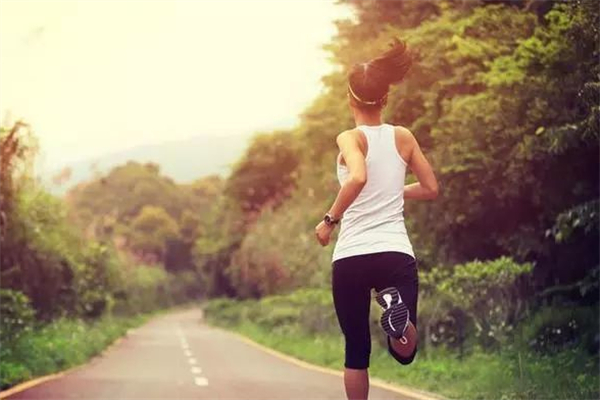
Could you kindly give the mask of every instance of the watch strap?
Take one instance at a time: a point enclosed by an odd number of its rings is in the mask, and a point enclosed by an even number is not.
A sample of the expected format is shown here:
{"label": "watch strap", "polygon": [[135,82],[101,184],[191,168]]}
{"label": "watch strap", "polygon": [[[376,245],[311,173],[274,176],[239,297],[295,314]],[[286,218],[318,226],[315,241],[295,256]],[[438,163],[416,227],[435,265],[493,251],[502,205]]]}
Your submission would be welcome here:
{"label": "watch strap", "polygon": [[334,219],[332,215],[328,213],[324,216],[324,218],[323,219],[328,226],[330,226],[337,225],[340,221],[340,219]]}

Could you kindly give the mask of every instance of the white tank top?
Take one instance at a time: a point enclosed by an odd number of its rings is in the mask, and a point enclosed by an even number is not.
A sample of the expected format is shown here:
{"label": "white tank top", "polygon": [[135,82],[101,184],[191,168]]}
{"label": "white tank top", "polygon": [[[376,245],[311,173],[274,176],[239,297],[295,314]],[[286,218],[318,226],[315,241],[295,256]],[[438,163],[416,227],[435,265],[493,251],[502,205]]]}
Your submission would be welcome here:
{"label": "white tank top", "polygon": [[[345,212],[341,221],[341,228],[333,254],[333,261],[351,256],[389,251],[396,251],[415,256],[405,227],[403,213],[403,196],[407,163],[402,159],[397,150],[395,140],[395,128],[387,123],[379,126],[369,126],[363,125],[356,127],[364,133],[368,144],[368,148],[366,157],[367,181],[359,195]],[[338,156],[337,171],[337,176],[341,186],[348,178],[349,172],[346,166],[339,163]]]}

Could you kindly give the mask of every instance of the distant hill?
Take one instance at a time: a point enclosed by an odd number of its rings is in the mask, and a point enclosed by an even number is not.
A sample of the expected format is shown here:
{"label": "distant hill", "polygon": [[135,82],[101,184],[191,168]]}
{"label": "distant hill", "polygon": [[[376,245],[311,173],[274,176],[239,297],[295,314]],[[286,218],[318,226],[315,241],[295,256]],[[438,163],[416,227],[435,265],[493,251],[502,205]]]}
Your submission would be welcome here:
{"label": "distant hill", "polygon": [[[153,162],[160,166],[162,174],[172,177],[176,181],[181,183],[190,182],[201,177],[212,174],[227,175],[232,164],[241,157],[247,146],[251,135],[244,136],[204,137],[199,136],[188,139],[168,142],[160,144],[138,146],[122,151],[69,164],[42,177],[52,192],[59,194],[65,193],[69,188],[83,181],[88,180],[98,173],[103,174],[115,166],[123,164],[130,160],[141,162]],[[52,183],[53,178],[66,169],[70,169],[70,177],[60,185]]]}

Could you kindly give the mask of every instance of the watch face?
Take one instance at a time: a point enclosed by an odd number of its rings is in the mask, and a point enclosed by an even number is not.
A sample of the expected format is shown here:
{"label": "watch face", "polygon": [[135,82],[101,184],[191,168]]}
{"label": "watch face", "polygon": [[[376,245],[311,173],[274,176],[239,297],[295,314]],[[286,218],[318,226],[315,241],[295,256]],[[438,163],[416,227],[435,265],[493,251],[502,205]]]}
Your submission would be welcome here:
{"label": "watch face", "polygon": [[338,220],[333,219],[331,215],[327,214],[326,214],[323,220],[324,220],[326,224],[330,226],[335,225],[340,221]]}

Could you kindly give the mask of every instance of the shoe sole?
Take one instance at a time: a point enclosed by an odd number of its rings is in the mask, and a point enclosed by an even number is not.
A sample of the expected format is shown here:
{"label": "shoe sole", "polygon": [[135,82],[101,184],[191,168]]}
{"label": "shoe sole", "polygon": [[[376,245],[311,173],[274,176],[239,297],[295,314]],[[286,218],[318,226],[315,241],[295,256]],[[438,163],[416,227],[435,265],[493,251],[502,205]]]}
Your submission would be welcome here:
{"label": "shoe sole", "polygon": [[380,322],[382,328],[388,336],[398,339],[402,338],[408,326],[409,318],[409,311],[404,303],[400,303],[394,305],[383,312]]}
{"label": "shoe sole", "polygon": [[377,293],[376,298],[377,303],[385,310],[389,309],[390,307],[401,303],[400,295],[396,287],[390,287],[384,289]]}

